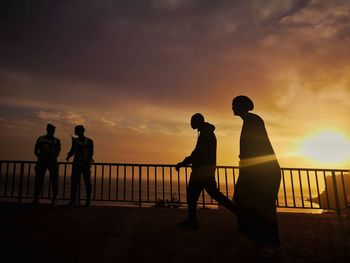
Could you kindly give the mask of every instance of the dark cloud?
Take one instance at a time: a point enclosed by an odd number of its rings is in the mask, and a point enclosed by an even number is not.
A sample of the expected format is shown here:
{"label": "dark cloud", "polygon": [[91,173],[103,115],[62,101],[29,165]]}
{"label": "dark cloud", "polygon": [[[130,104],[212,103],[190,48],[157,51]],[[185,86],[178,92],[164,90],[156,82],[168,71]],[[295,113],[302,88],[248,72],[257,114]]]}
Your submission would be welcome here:
{"label": "dark cloud", "polygon": [[[312,0],[288,0],[286,1],[276,1],[272,2],[270,1],[261,3],[261,4],[263,8],[265,4],[265,7],[260,14],[261,14],[265,21],[269,23],[278,21],[286,17],[293,15],[299,11],[307,6],[311,1]],[[267,9],[266,5],[268,5]]]}
{"label": "dark cloud", "polygon": [[[202,76],[211,76],[211,82],[223,74],[217,73],[226,67],[227,52],[231,52],[230,66],[237,64],[244,68],[245,60],[233,58],[232,52],[238,54],[243,45],[254,45],[266,32],[260,28],[258,12],[248,1],[191,1],[187,4],[183,1],[61,1],[57,2],[39,1],[32,5],[27,1],[13,1],[3,8],[2,23],[0,30],[3,39],[0,44],[1,68],[22,71],[36,75],[43,75],[58,79],[86,80],[109,86],[121,91],[131,92],[136,96],[155,96],[159,98],[173,97],[182,92],[192,90],[195,95],[204,89]],[[239,78],[237,71],[232,71],[229,75]],[[296,4],[287,8],[294,10],[301,5]]]}
{"label": "dark cloud", "polygon": [[[277,52],[289,45],[293,45],[307,55],[313,56],[322,45],[322,41],[310,41],[310,37],[305,32],[315,35],[320,12],[326,14],[330,30],[337,26],[337,36],[347,39],[348,25],[345,12],[343,16],[326,12],[334,6],[341,6],[342,0],[333,5],[323,1],[300,0],[266,1],[184,1],[180,0],[148,1],[89,1],[30,1],[8,1],[2,4],[0,33],[2,37],[0,44],[0,68],[44,77],[50,80],[44,88],[40,82],[35,89],[42,93],[47,89],[55,89],[56,82],[68,82],[67,86],[60,87],[60,91],[68,93],[80,87],[73,87],[79,81],[92,82],[102,90],[113,89],[117,94],[128,94],[133,97],[146,98],[166,103],[186,101],[186,97],[195,97],[203,104],[213,99],[211,90],[215,89],[220,96],[239,86],[248,90],[256,90],[256,83],[265,90],[272,83],[265,77],[274,69],[269,66],[275,59],[261,44],[267,37],[276,36],[279,42],[271,47]],[[304,15],[311,11],[316,12],[316,17]],[[285,50],[286,59],[290,50]]]}
{"label": "dark cloud", "polygon": [[[255,101],[257,112],[262,114],[271,130],[272,138],[279,138],[286,145],[296,140],[296,134],[303,134],[306,128],[333,121],[333,125],[345,130],[348,125],[343,120],[349,105],[349,54],[350,3],[345,0],[268,0],[264,1],[228,0],[132,0],[28,1],[1,1],[0,8],[0,131],[1,141],[7,141],[0,154],[8,156],[8,150],[19,137],[30,149],[38,132],[43,130],[48,120],[56,123],[61,137],[66,141],[65,148],[69,145],[73,124],[84,123],[99,146],[99,154],[106,150],[101,159],[115,160],[115,152],[122,152],[126,159],[145,161],[144,157],[157,160],[169,160],[162,152],[167,144],[169,156],[174,147],[181,145],[175,155],[182,158],[184,146],[190,151],[192,131],[187,124],[192,112],[203,112],[207,118],[217,124],[219,141],[228,148],[223,156],[231,163],[229,146],[238,135],[240,123],[232,121],[230,105],[233,95],[244,94],[249,96]],[[160,154],[153,158],[154,151]]]}

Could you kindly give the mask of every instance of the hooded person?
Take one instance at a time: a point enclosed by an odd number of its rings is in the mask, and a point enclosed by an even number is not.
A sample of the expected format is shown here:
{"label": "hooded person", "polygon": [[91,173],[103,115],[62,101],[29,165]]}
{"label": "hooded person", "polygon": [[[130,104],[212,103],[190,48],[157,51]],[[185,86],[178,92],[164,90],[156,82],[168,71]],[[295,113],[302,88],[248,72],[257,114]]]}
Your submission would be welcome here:
{"label": "hooded person", "polygon": [[214,132],[215,126],[205,121],[203,114],[197,113],[191,117],[191,128],[198,130],[199,134],[195,148],[190,155],[176,165],[176,169],[178,172],[180,168],[186,166],[191,165],[192,170],[188,184],[187,189],[188,219],[178,224],[179,228],[194,229],[198,228],[197,213],[197,202],[201,192],[205,189],[210,196],[220,204],[235,213],[235,207],[231,200],[230,200],[223,194],[219,191],[215,180],[216,160],[217,140]]}

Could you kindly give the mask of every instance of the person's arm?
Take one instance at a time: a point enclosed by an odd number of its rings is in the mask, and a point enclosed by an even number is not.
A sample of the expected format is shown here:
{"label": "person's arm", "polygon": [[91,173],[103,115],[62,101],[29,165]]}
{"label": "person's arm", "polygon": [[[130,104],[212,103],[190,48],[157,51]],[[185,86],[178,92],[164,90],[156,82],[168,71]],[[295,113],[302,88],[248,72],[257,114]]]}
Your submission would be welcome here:
{"label": "person's arm", "polygon": [[195,148],[192,152],[190,156],[186,157],[183,161],[185,165],[188,165],[193,163],[194,162],[202,161],[208,158],[209,148],[211,144],[211,135],[207,132],[201,132],[201,133],[198,138]]}
{"label": "person's arm", "polygon": [[72,136],[72,145],[70,150],[67,155],[66,160],[66,161],[70,161],[68,160],[74,155],[75,151],[75,140]]}
{"label": "person's arm", "polygon": [[38,138],[35,144],[34,151],[35,156],[38,157],[39,157],[40,152],[39,147],[40,145],[39,140]]}
{"label": "person's arm", "polygon": [[186,157],[182,162],[177,163],[175,167],[176,171],[179,171],[180,168],[188,165],[192,163],[192,161],[191,156]]}
{"label": "person's arm", "polygon": [[178,172],[181,167],[183,167],[192,164],[193,160],[193,159],[197,157],[200,151],[200,149],[201,141],[200,143],[201,137],[199,137],[196,144],[195,148],[192,152],[190,156],[185,157],[183,161],[178,163],[175,168]]}
{"label": "person's arm", "polygon": [[89,147],[90,159],[91,161],[93,159],[94,151],[94,147],[93,140],[90,139]]}
{"label": "person's arm", "polygon": [[57,147],[57,153],[56,157],[58,157],[60,153],[61,149],[61,144],[59,139],[57,139],[58,141],[58,147],[57,145],[58,149]]}

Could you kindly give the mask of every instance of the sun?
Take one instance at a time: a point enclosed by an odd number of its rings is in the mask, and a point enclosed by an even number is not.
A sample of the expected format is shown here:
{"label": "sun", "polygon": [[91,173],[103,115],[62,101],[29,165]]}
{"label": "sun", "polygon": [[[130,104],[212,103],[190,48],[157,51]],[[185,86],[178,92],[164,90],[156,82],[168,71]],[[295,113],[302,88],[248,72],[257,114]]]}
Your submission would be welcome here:
{"label": "sun", "polygon": [[343,164],[348,161],[350,161],[350,138],[338,131],[332,130],[323,130],[325,131],[320,131],[312,135],[305,137],[301,142],[298,153],[302,157],[314,162],[321,164]]}

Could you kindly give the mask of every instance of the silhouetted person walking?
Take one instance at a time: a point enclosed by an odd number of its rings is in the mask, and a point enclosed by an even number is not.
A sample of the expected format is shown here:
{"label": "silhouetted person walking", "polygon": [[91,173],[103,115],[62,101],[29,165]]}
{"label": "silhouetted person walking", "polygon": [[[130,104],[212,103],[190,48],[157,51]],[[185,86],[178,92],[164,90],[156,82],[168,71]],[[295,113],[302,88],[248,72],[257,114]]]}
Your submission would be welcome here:
{"label": "silhouetted person walking", "polygon": [[35,167],[36,174],[35,179],[34,199],[32,203],[37,205],[39,202],[39,197],[43,190],[43,184],[46,171],[49,170],[50,176],[50,180],[52,187],[52,205],[55,206],[57,201],[58,187],[58,167],[57,158],[59,155],[61,148],[60,140],[54,137],[55,131],[55,127],[51,124],[47,124],[47,129],[46,127],[47,134],[39,137],[36,142],[34,152],[37,158],[37,163]]}
{"label": "silhouetted person walking", "polygon": [[246,96],[238,96],[233,99],[232,108],[234,115],[239,116],[243,119],[243,126],[241,131],[240,144],[240,171],[235,190],[233,199],[238,209],[238,214],[237,219],[239,230],[252,240],[256,241],[260,254],[264,256],[275,255],[279,255],[281,251],[277,218],[276,213],[276,202],[281,178],[280,171],[280,167],[267,134],[263,120],[258,115],[248,112],[254,109],[254,103]]}
{"label": "silhouetted person walking", "polygon": [[180,228],[194,229],[198,228],[197,215],[197,201],[202,190],[205,189],[209,195],[219,203],[233,212],[236,210],[232,202],[218,190],[215,179],[216,161],[216,152],[217,144],[216,137],[214,133],[215,128],[212,124],[205,122],[203,115],[198,112],[191,117],[191,127],[198,130],[199,134],[196,146],[192,153],[181,162],[176,165],[176,170],[179,171],[180,167],[186,166],[191,164],[192,172],[189,181],[187,189],[188,219],[178,224]]}
{"label": "silhouetted person walking", "polygon": [[80,183],[81,173],[83,176],[86,194],[86,206],[91,206],[91,171],[90,171],[93,154],[93,142],[91,139],[84,136],[85,128],[81,125],[75,126],[75,134],[79,138],[72,138],[72,145],[70,151],[68,152],[66,160],[68,161],[74,155],[72,170],[71,183],[71,201],[67,204],[72,207],[76,206],[76,202],[78,186]]}

